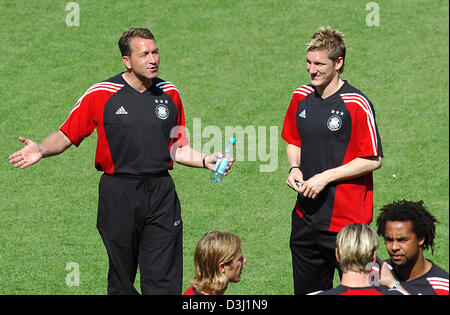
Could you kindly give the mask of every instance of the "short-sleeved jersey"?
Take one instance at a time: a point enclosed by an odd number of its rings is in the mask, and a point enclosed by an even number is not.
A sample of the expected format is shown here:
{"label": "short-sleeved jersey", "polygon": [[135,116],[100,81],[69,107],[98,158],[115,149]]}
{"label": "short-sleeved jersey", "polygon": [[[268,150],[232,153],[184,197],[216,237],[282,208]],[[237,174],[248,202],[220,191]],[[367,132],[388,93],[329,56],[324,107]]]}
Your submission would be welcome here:
{"label": "short-sleeved jersey", "polygon": [[393,271],[394,277],[399,280],[404,289],[408,291],[411,295],[449,295],[449,275],[447,271],[438,266],[430,260],[429,260],[432,264],[431,269],[425,274],[415,279],[407,281],[401,281],[400,277],[394,268],[392,268],[394,265],[391,260],[386,261],[390,266]]}
{"label": "short-sleeved jersey", "polygon": [[134,89],[123,79],[121,73],[107,80],[90,87],[78,101],[66,121],[61,125],[60,129],[70,140],[75,146],[79,146],[83,139],[92,134],[96,127],[98,136],[95,160],[95,166],[98,170],[110,174],[135,175],[150,175],[160,173],[172,168],[173,162],[170,154],[171,150],[189,144],[185,135],[185,121],[183,107],[177,88],[171,83],[157,78],[153,80],[152,86],[142,93]]}
{"label": "short-sleeved jersey", "polygon": [[[345,81],[343,86],[335,93],[324,100],[311,85],[304,85],[295,90],[285,117],[282,133],[282,138],[289,143],[301,148],[300,168],[305,180],[328,169],[339,167],[359,157],[383,156],[380,138],[376,123],[373,105],[365,95]],[[300,217],[304,218],[306,223],[316,229],[326,231],[338,232],[349,223],[370,223],[373,218],[373,181],[372,172],[357,178],[329,184],[315,199],[305,198],[299,193],[295,208]]]}
{"label": "short-sleeved jersey", "polygon": [[406,295],[398,290],[394,289],[390,289],[380,286],[358,287],[351,287],[340,285],[335,288],[329,290],[323,291],[314,292],[308,295]]}

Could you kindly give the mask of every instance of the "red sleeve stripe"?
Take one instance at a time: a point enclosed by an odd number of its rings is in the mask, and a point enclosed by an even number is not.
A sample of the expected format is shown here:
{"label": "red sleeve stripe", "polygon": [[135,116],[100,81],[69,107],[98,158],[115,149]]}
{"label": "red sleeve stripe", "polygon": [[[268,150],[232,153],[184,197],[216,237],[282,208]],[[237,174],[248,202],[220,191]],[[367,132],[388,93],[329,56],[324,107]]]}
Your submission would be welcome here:
{"label": "red sleeve stripe", "polygon": [[60,127],[61,128],[69,118],[74,111],[79,108],[80,105],[84,98],[85,97],[89,94],[98,91],[106,91],[115,93],[123,87],[123,85],[106,82],[102,82],[102,83],[95,84],[90,87],[79,99],[70,113],[67,118]]}
{"label": "red sleeve stripe", "polygon": [[110,88],[115,89],[119,89],[123,87],[123,85],[122,84],[118,84],[109,82],[103,82],[92,85],[86,92],[87,95],[91,90],[96,88],[99,87]]}
{"label": "red sleeve stripe", "polygon": [[168,81],[164,81],[159,83],[155,85],[161,89],[165,92],[172,90],[176,90],[178,93],[178,91],[175,85],[172,83]]}
{"label": "red sleeve stripe", "polygon": [[124,86],[120,84],[118,84],[107,82],[103,82],[101,83],[95,84],[91,86],[77,102],[75,106],[78,107],[81,102],[85,96],[93,92],[100,90],[108,91],[112,92],[116,92],[122,88]]}
{"label": "red sleeve stripe", "polygon": [[341,97],[346,104],[355,104],[359,106],[363,109],[367,116],[367,122],[370,133],[372,143],[373,153],[374,157],[378,155],[378,151],[377,138],[375,130],[376,130],[375,125],[375,121],[371,107],[369,104],[368,100],[359,94],[353,93],[347,93],[345,94],[341,94]]}
{"label": "red sleeve stripe", "polygon": [[314,92],[314,89],[306,85],[302,85],[302,86],[296,89],[293,93],[294,94],[300,94],[306,96],[311,93]]}
{"label": "red sleeve stripe", "polygon": [[444,278],[436,277],[430,277],[426,279],[428,280],[428,281],[435,291],[436,290],[442,290],[447,292],[448,295],[449,289],[449,280]]}

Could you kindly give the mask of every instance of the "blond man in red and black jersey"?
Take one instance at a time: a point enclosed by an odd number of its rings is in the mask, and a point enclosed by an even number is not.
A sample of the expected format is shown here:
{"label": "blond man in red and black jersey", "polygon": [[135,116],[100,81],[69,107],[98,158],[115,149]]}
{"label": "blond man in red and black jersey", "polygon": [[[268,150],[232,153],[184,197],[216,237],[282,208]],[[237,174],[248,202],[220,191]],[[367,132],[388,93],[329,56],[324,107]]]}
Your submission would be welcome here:
{"label": "blond man in red and black jersey", "polygon": [[282,138],[288,143],[286,151],[290,169],[286,184],[297,192],[298,196],[292,216],[291,250],[293,259],[294,279],[294,290],[296,294],[303,294],[316,290],[322,290],[331,288],[335,268],[339,268],[335,258],[334,251],[336,234],[346,225],[352,223],[370,223],[373,215],[373,185],[372,172],[380,167],[383,154],[373,106],[365,95],[339,76],[344,70],[346,48],[343,36],[340,32],[327,27],[321,27],[312,37],[307,47],[306,62],[311,84],[301,86],[294,91],[283,125]]}
{"label": "blond man in red and black jersey", "polygon": [[174,161],[187,166],[213,169],[215,163],[222,154],[205,155],[191,148],[185,135],[185,119],[181,99],[175,84],[157,78],[160,58],[157,44],[150,30],[143,28],[133,28],[123,33],[118,43],[127,71],[90,87],[78,101],[59,131],[50,134],[39,144],[23,137],[18,138],[26,146],[10,156],[10,163],[15,163],[15,167],[25,168],[36,163],[43,158],[62,153],[73,144],[77,146],[96,129],[98,134],[95,167],[104,173],[100,180],[97,227],[105,245],[109,259],[108,294],[136,294],[134,283],[138,265],[140,272],[141,294],[181,294],[182,280],[182,225],[180,205],[173,181],[168,172]]}

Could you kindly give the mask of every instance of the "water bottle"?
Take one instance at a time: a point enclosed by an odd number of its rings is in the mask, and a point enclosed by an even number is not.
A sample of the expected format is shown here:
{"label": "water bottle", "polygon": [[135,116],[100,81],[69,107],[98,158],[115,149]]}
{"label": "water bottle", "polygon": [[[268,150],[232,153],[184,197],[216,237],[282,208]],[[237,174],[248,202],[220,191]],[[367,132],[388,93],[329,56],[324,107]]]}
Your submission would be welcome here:
{"label": "water bottle", "polygon": [[218,160],[215,164],[214,168],[211,173],[210,178],[214,181],[218,183],[221,183],[223,179],[225,171],[228,166],[230,161],[233,157],[233,147],[236,143],[236,139],[233,137],[231,137],[228,142],[224,149],[224,157]]}

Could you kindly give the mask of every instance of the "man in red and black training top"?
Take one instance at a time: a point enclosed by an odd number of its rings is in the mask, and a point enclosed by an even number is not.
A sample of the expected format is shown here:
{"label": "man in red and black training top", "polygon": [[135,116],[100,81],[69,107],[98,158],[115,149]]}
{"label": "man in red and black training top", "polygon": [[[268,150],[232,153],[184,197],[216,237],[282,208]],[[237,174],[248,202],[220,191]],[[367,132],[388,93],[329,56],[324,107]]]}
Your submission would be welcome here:
{"label": "man in red and black training top", "polygon": [[312,37],[307,46],[306,62],[311,81],[311,85],[303,85],[294,91],[284,122],[282,137],[288,143],[286,151],[290,168],[287,184],[299,194],[292,215],[292,229],[290,243],[293,261],[294,288],[295,294],[303,294],[316,290],[329,289],[332,285],[335,267],[339,269],[334,253],[336,233],[349,223],[368,223],[372,221],[373,213],[373,185],[372,172],[380,167],[382,162],[382,149],[373,106],[364,94],[339,77],[344,69],[346,47],[342,33],[327,27],[321,27]]}
{"label": "man in red and black training top", "polygon": [[182,225],[180,205],[173,181],[168,172],[172,168],[173,160],[184,165],[213,169],[215,163],[222,154],[205,155],[192,149],[188,144],[184,129],[185,121],[181,99],[176,86],[157,77],[160,59],[155,39],[150,30],[143,28],[133,28],[123,33],[118,43],[127,71],[90,87],[78,101],[69,116],[57,132],[51,134],[38,144],[26,138],[18,137],[26,146],[10,156],[10,163],[16,163],[15,167],[25,168],[46,157],[62,153],[73,144],[77,146],[96,129],[98,134],[95,167],[104,173],[99,183],[98,229],[109,256],[108,294],[136,294],[134,283],[138,265],[140,273],[141,294],[181,294],[182,282]]}

